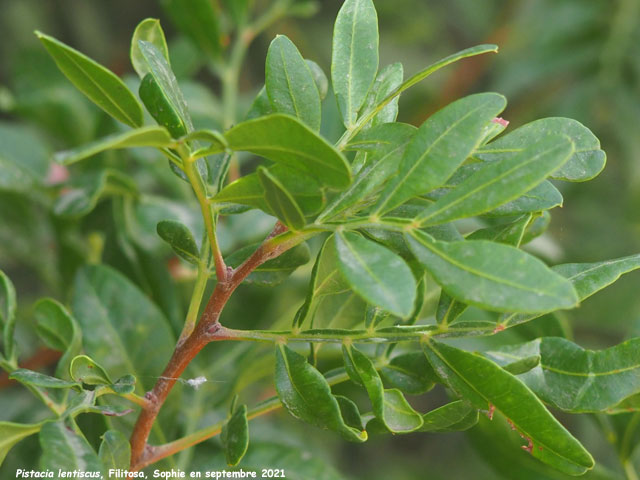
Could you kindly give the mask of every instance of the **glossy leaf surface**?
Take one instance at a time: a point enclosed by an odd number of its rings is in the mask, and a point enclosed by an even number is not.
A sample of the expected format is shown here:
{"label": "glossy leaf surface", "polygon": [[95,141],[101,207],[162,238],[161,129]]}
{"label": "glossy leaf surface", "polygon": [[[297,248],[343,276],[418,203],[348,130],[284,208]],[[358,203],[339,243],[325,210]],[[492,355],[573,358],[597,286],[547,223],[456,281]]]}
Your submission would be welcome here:
{"label": "glossy leaf surface", "polygon": [[494,93],[484,93],[472,95],[456,101],[435,113],[421,125],[405,152],[398,173],[384,190],[380,200],[375,208],[376,212],[384,212],[392,209],[414,196],[427,193],[445,184],[455,171],[476,147],[482,139],[485,126],[506,107],[506,98]]}
{"label": "glossy leaf surface", "polygon": [[157,228],[157,233],[172,249],[179,257],[192,264],[198,264],[200,261],[199,251],[193,235],[187,226],[179,222],[170,220],[165,220],[158,223]]}
{"label": "glossy leaf surface", "polygon": [[579,300],[572,284],[563,277],[550,269],[540,260],[523,251],[507,245],[481,240],[470,240],[459,242],[441,242],[418,230],[405,237],[416,258],[438,282],[448,294],[457,300],[491,310],[505,311],[542,312],[575,307]]}
{"label": "glossy leaf surface", "polygon": [[143,123],[143,112],[140,104],[134,95],[126,86],[123,81],[112,72],[80,52],[51,37],[40,32],[36,32],[36,34],[63,73],[78,89],[103,110],[118,120],[132,127],[140,127]]}
{"label": "glossy leaf surface", "polygon": [[510,346],[505,346],[487,353],[488,357],[500,364],[507,366],[515,362],[538,356],[539,365],[518,377],[537,395],[544,401],[560,409],[571,412],[592,412],[605,411],[615,406],[626,398],[640,392],[640,339],[635,338],[604,350],[587,350],[566,339],[557,337],[543,337],[528,343]]}
{"label": "glossy leaf surface", "polygon": [[55,162],[65,165],[72,164],[107,150],[116,149],[122,149],[136,147],[154,147],[161,148],[170,146],[173,143],[169,134],[165,128],[157,126],[149,126],[121,133],[117,133],[71,150],[57,152],[54,157]]}
{"label": "glossy leaf surface", "polygon": [[575,120],[558,117],[554,117],[536,120],[517,129],[478,149],[474,155],[482,159],[491,161],[519,154],[523,150],[542,136],[561,134],[567,135],[575,143],[575,150],[568,162],[554,173],[552,177],[561,180],[580,182],[589,180],[597,176],[604,168],[606,161],[606,153],[600,149],[600,142],[590,130]]}
{"label": "glossy leaf surface", "polygon": [[294,198],[278,180],[277,178],[272,175],[263,167],[259,167],[257,172],[259,180],[263,188],[265,200],[269,208],[278,219],[292,230],[298,230],[304,227],[306,223],[304,215]]}
{"label": "glossy leaf surface", "polygon": [[240,405],[234,411],[223,427],[221,434],[221,439],[225,452],[227,463],[230,467],[238,464],[247,451],[249,444],[249,429],[247,417],[247,409],[246,405]]}
{"label": "glossy leaf surface", "polygon": [[401,317],[407,317],[411,314],[416,295],[416,283],[411,271],[403,259],[384,247],[354,232],[335,233],[334,243],[339,263],[340,270],[351,287],[368,302]]}
{"label": "glossy leaf surface", "polygon": [[480,356],[431,340],[425,347],[425,352],[434,369],[442,376],[450,387],[477,408],[486,409],[492,406],[510,420],[518,431],[532,442],[531,455],[567,474],[576,475],[584,473],[595,465],[593,459],[587,450],[549,413],[541,402],[522,381],[502,369],[494,363]]}
{"label": "glossy leaf surface", "polygon": [[367,434],[345,424],[340,409],[338,402],[332,393],[326,380],[321,373],[308,363],[305,358],[283,345],[276,345],[276,370],[275,379],[278,395],[284,406],[293,416],[313,425],[336,431],[349,441],[362,442],[367,439]]}
{"label": "glossy leaf surface", "polygon": [[349,167],[344,157],[322,138],[307,127],[294,118],[284,114],[274,114],[240,123],[224,134],[232,150],[248,151],[304,172],[316,178],[324,185],[336,188],[346,188],[350,182],[350,174]]}
{"label": "glossy leaf surface", "polygon": [[344,124],[348,127],[354,124],[358,111],[363,104],[376,76],[378,65],[378,22],[375,7],[371,0],[346,0],[339,12],[334,26],[331,72],[332,83]]}
{"label": "glossy leaf surface", "polygon": [[296,47],[286,36],[278,35],[272,42],[267,53],[265,89],[274,111],[289,114],[297,118],[317,132],[320,127],[321,116],[320,97],[311,70]]}
{"label": "glossy leaf surface", "polygon": [[146,74],[150,72],[149,66],[145,58],[140,49],[139,40],[146,41],[156,46],[165,58],[168,64],[170,62],[168,49],[164,33],[159,20],[152,18],[147,18],[137,25],[131,40],[130,53],[131,62],[134,69],[140,78],[144,78]]}
{"label": "glossy leaf surface", "polygon": [[417,219],[424,226],[446,223],[458,219],[478,215],[492,210],[499,206],[516,199],[538,185],[548,176],[568,161],[574,150],[573,144],[568,137],[551,135],[540,139],[515,156],[491,163],[482,168],[423,212]]}

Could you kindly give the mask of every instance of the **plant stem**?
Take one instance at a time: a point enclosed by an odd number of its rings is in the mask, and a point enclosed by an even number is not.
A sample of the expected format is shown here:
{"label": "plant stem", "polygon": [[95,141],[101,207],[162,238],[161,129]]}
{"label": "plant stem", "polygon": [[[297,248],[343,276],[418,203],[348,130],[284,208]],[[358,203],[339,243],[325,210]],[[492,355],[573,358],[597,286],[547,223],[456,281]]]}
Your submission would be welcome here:
{"label": "plant stem", "polygon": [[[163,459],[220,434],[226,420],[224,420],[172,442],[152,448],[146,464],[141,465],[141,468]],[[278,397],[272,397],[257,405],[248,411],[247,418],[249,421],[283,407]],[[333,385],[349,380],[347,372],[342,372],[327,378],[328,385]],[[377,369],[383,366],[378,364]]]}
{"label": "plant stem", "polygon": [[147,465],[154,449],[147,444],[148,436],[162,406],[177,380],[198,352],[210,342],[229,339],[224,335],[224,330],[219,321],[220,314],[232,293],[255,268],[305,240],[308,236],[301,233],[283,232],[285,228],[278,222],[272,232],[250,257],[234,271],[229,272],[225,279],[218,281],[199,322],[191,334],[183,342],[177,346],[168,364],[152,390],[144,396],[149,401],[143,408],[134,427],[131,437],[131,470],[135,471]]}
{"label": "plant stem", "polygon": [[211,246],[211,250],[213,255],[217,277],[219,281],[224,282],[227,275],[227,268],[219,248],[216,234],[214,213],[208,201],[206,191],[206,186],[202,178],[195,165],[195,161],[192,157],[186,156],[183,160],[183,169],[192,186],[197,199],[199,203],[206,230]]}

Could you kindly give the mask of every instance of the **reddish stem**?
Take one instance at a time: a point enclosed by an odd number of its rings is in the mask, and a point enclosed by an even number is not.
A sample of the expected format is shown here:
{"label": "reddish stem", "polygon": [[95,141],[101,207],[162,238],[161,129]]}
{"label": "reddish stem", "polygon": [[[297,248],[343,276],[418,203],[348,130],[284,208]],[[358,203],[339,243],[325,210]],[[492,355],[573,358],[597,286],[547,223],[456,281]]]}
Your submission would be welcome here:
{"label": "reddish stem", "polygon": [[287,230],[279,221],[269,236],[247,260],[235,270],[229,271],[225,280],[217,284],[193,333],[183,343],[178,344],[168,364],[152,390],[145,395],[149,404],[142,410],[135,425],[130,439],[131,447],[131,471],[136,471],[148,464],[149,458],[153,457],[154,447],[147,444],[148,436],[160,410],[175,383],[192,360],[203,347],[213,341],[224,340],[228,338],[225,334],[225,330],[219,322],[220,315],[229,298],[234,291],[253,270],[266,261],[279,255],[304,239],[304,237],[295,237],[285,242],[273,242],[272,238]]}

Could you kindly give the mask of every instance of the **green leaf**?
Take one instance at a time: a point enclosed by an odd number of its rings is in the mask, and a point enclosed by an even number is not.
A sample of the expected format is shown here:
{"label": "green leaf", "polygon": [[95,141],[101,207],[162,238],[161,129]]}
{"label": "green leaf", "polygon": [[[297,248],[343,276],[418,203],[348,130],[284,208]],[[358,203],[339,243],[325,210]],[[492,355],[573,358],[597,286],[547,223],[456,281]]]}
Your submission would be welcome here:
{"label": "green leaf", "polygon": [[43,470],[52,470],[56,472],[60,469],[67,471],[76,470],[86,472],[102,472],[103,467],[96,453],[89,444],[84,436],[78,433],[80,429],[71,427],[62,420],[54,422],[49,422],[43,425],[39,435],[40,445],[42,449],[42,455],[39,466]]}
{"label": "green leaf", "polygon": [[179,257],[192,264],[197,265],[200,261],[200,256],[198,248],[192,233],[185,225],[177,221],[169,220],[165,220],[157,223],[157,233],[172,249]]}
{"label": "green leaf", "polygon": [[276,177],[269,173],[267,169],[259,166],[257,172],[259,180],[263,187],[265,200],[269,208],[280,221],[292,230],[301,230],[306,224],[306,220],[303,213],[294,198],[278,180]]}
{"label": "green leaf", "polygon": [[77,382],[83,383],[89,385],[110,385],[113,383],[109,376],[102,366],[101,366],[89,357],[85,355],[76,356],[71,362],[70,369],[71,377]]}
{"label": "green leaf", "polygon": [[31,370],[20,368],[11,372],[9,378],[28,386],[30,385],[38,387],[60,389],[82,387],[78,382],[72,382],[53,377]]}
{"label": "green leaf", "polygon": [[[552,267],[552,270],[566,278],[570,281],[577,293],[580,302],[615,282],[623,275],[640,268],[640,254],[600,262],[590,263],[581,263],[563,264]],[[527,322],[538,317],[540,315],[524,315],[510,314],[501,316],[499,324],[508,327]]]}
{"label": "green leaf", "polygon": [[313,314],[318,305],[327,297],[342,294],[349,291],[349,285],[344,279],[339,270],[337,262],[335,249],[333,247],[331,237],[327,237],[320,248],[313,267],[309,284],[303,305],[299,309],[294,319],[294,326],[301,327],[309,315],[311,314],[313,325]]}
{"label": "green leaf", "polygon": [[520,358],[522,359],[515,360],[510,363],[504,364],[503,367],[505,370],[513,375],[521,375],[531,370],[540,364],[541,357],[538,355],[533,355],[529,356]]}
{"label": "green leaf", "polygon": [[466,237],[469,240],[491,240],[496,242],[519,247],[523,240],[528,227],[532,222],[533,214],[525,214],[509,223],[496,225],[491,227],[476,230]]}
{"label": "green leaf", "polygon": [[594,466],[594,461],[589,453],[546,409],[542,403],[527,387],[524,383],[492,362],[478,355],[472,354],[456,348],[430,340],[425,346],[425,352],[433,367],[454,391],[480,409],[493,407],[511,421],[516,429],[531,442],[531,455],[565,473],[572,475],[581,475]]}
{"label": "green leaf", "polygon": [[14,123],[0,122],[0,190],[30,193],[45,183],[50,165],[48,149],[39,135],[30,127]]}
{"label": "green leaf", "polygon": [[276,348],[276,362],[275,383],[279,398],[291,415],[313,425],[323,428],[332,430],[340,434],[347,440],[358,442],[366,441],[367,433],[349,426],[344,422],[339,405],[326,380],[321,373],[308,363],[305,358],[284,345],[278,344]]}
{"label": "green leaf", "polygon": [[35,305],[34,314],[36,321],[36,332],[46,345],[63,353],[56,367],[56,375],[60,378],[69,378],[69,368],[72,358],[79,354],[82,348],[82,336],[77,322],[64,306],[55,300],[48,298],[40,299]]}
{"label": "green leaf", "polygon": [[631,272],[640,268],[640,254],[637,254],[629,256],[600,262],[588,263],[573,263],[557,265],[551,268],[556,272],[571,281],[575,288],[581,301],[596,293],[619,279],[624,274]]}
{"label": "green leaf", "polygon": [[[306,216],[314,214],[322,207],[324,200],[321,188],[317,181],[311,177],[284,165],[274,165],[267,170],[274,176],[291,195],[297,204]],[[265,199],[263,187],[256,172],[244,176],[228,185],[212,198],[213,202],[221,204],[228,203],[234,203],[244,205],[248,205],[259,208],[269,214],[273,214]]]}
{"label": "green leaf", "polygon": [[69,150],[58,152],[54,155],[54,161],[64,165],[69,165],[100,153],[107,150],[137,147],[153,147],[162,148],[172,146],[173,142],[168,132],[164,127],[156,126],[149,126],[110,135],[88,144]]}
{"label": "green leaf", "polygon": [[126,86],[123,81],[112,72],[83,54],[52,37],[36,31],[36,34],[54,60],[61,71],[78,89],[103,110],[118,120],[132,127],[140,127],[144,122],[142,109],[140,104],[136,98]]}
{"label": "green leaf", "polygon": [[422,124],[405,151],[397,176],[389,182],[375,208],[376,213],[389,211],[412,197],[426,193],[445,184],[449,178],[479,144],[482,139],[486,125],[506,107],[506,101],[503,96],[493,93],[483,93],[468,96],[454,102],[435,113]]}
{"label": "green leaf", "polygon": [[422,225],[426,226],[445,223],[462,218],[475,216],[492,210],[499,206],[516,199],[538,185],[548,176],[569,160],[574,150],[573,144],[567,136],[549,135],[541,138],[518,154],[486,165],[428,208],[415,219]]}
{"label": "green leaf", "polygon": [[590,180],[598,175],[604,168],[606,161],[606,153],[600,149],[600,142],[590,130],[575,120],[557,117],[536,120],[527,124],[502,137],[488,144],[477,149],[474,156],[484,160],[492,161],[516,155],[537,139],[550,134],[563,134],[571,138],[575,145],[575,150],[568,162],[554,173],[552,177],[561,180],[580,182]]}
{"label": "green leaf", "polygon": [[305,60],[314,80],[317,89],[319,94],[320,101],[322,102],[325,98],[328,92],[328,80],[325,73],[319,65],[315,62],[306,58]]}
{"label": "green leaf", "polygon": [[457,400],[430,411],[422,416],[423,420],[423,426],[417,431],[426,432],[432,432],[436,433],[468,430],[477,424],[479,417],[478,409],[474,408],[468,403],[462,400]]}
{"label": "green leaf", "polygon": [[320,97],[311,70],[293,43],[286,36],[278,35],[272,42],[269,47],[266,60],[266,73],[265,88],[273,110],[277,112],[286,113],[296,117],[315,131],[319,131],[321,119]]}
{"label": "green leaf", "polygon": [[122,433],[116,430],[107,430],[102,436],[102,441],[100,445],[98,455],[101,462],[107,472],[111,469],[128,469],[130,465],[131,449],[128,438]]}
{"label": "green leaf", "polygon": [[436,62],[424,69],[418,72],[405,81],[372,109],[363,113],[362,117],[366,120],[370,120],[374,117],[383,109],[404,91],[413,86],[442,68],[461,59],[486,53],[496,53],[498,49],[497,45],[488,44],[484,44],[465,49],[442,59]]}
{"label": "green leaf", "polygon": [[184,97],[170,66],[160,50],[154,44],[140,39],[138,43],[141,52],[146,62],[150,72],[143,79],[139,88],[140,97],[149,112],[159,123],[167,128],[174,138],[178,138],[194,130]]}
{"label": "green leaf", "polygon": [[[374,83],[364,104],[363,111],[366,112],[372,110],[401,85],[403,80],[403,66],[400,62],[388,65],[378,72]],[[371,126],[374,126],[391,122],[395,122],[398,112],[398,108],[399,94],[379,111],[371,120]]]}
{"label": "green leaf", "polygon": [[422,426],[422,418],[407,402],[400,390],[394,389],[384,389],[382,381],[372,362],[369,358],[354,347],[348,346],[343,346],[343,356],[345,364],[351,366],[347,370],[356,383],[363,385],[367,391],[373,408],[373,412],[377,419],[381,421],[388,430],[394,433],[407,433],[415,430]]}
{"label": "green leaf", "polygon": [[56,200],[52,210],[57,216],[68,218],[80,218],[92,212],[101,199],[110,196],[138,197],[139,193],[136,182],[133,178],[118,170],[107,168],[72,176],[71,181]]}
{"label": "green leaf", "polygon": [[17,352],[15,347],[14,334],[16,318],[16,312],[17,306],[15,289],[13,284],[3,271],[0,269],[0,320],[2,323],[3,333],[4,356],[8,361],[17,360]]}
{"label": "green leaf", "polygon": [[380,374],[384,380],[396,388],[407,394],[416,395],[422,394],[431,390],[437,381],[436,375],[424,355],[420,352],[410,352],[392,358],[391,361],[380,370]]}
{"label": "green leaf", "polygon": [[[250,273],[244,282],[267,286],[273,286],[282,282],[287,278],[299,267],[309,262],[310,258],[310,250],[306,243],[302,243],[290,249],[289,249],[282,254],[262,264]],[[260,244],[252,244],[238,250],[226,257],[226,261],[229,266],[236,268],[242,264],[258,248]]]}
{"label": "green leaf", "polygon": [[370,303],[401,317],[406,318],[412,313],[416,295],[416,282],[410,269],[403,259],[386,248],[353,232],[343,232],[334,234],[334,244],[339,262],[339,267],[341,272],[354,291]]}
{"label": "green leaf", "polygon": [[266,87],[263,86],[256,96],[249,109],[246,115],[245,120],[250,120],[264,116],[274,113],[266,91]]}
{"label": "green leaf", "polygon": [[356,207],[362,203],[366,207],[368,198],[381,185],[396,172],[405,149],[416,129],[406,124],[394,123],[374,127],[357,136],[350,145],[371,148],[372,152],[368,153],[366,161],[355,177],[351,185],[343,192],[336,196],[333,200],[318,217],[317,222],[332,218],[352,207]]}
{"label": "green leaf", "polygon": [[159,20],[151,18],[147,18],[139,23],[136,28],[132,37],[130,49],[130,54],[131,62],[135,71],[142,80],[150,70],[148,64],[140,49],[139,40],[146,41],[156,46],[165,58],[168,64],[170,62],[168,49],[164,33]]}
{"label": "green leaf", "polygon": [[42,428],[43,422],[35,424],[24,424],[2,421],[0,421],[0,465],[1,465],[12,447],[23,439],[38,432]]}
{"label": "green leaf", "polygon": [[211,1],[207,0],[164,0],[163,5],[179,29],[197,46],[208,55],[215,58],[219,56],[221,50],[220,35],[220,31],[218,23],[218,14]]}
{"label": "green leaf", "polygon": [[233,412],[231,416],[224,425],[221,432],[221,439],[225,453],[228,466],[234,466],[239,463],[247,451],[249,444],[249,429],[247,417],[247,409],[246,405],[239,405]]}
{"label": "green leaf", "polygon": [[153,385],[154,381],[152,377],[159,375],[174,350],[175,340],[168,322],[156,305],[132,283],[118,272],[106,266],[88,266],[79,270],[75,279],[72,302],[72,310],[85,333],[83,340],[86,353],[116,377],[131,374],[140,379],[140,390],[145,391]]}
{"label": "green leaf", "polygon": [[439,325],[446,325],[453,322],[468,308],[467,304],[458,301],[454,299],[443,290],[441,290],[438,304],[436,310],[436,320]]}
{"label": "green leaf", "polygon": [[542,261],[523,251],[507,245],[481,240],[470,240],[454,242],[445,242],[437,241],[424,232],[418,230],[405,236],[413,254],[449,295],[460,301],[483,308],[496,311],[543,312],[576,307],[579,298],[570,282],[547,267]]}
{"label": "green leaf", "polygon": [[338,13],[334,27],[331,72],[332,83],[344,124],[348,129],[355,123],[357,114],[364,102],[375,79],[378,67],[378,46],[379,42],[377,14],[372,0],[346,0]]}
{"label": "green leaf", "polygon": [[551,209],[563,205],[563,197],[557,188],[550,182],[545,180],[527,193],[512,201],[502,205],[485,214],[490,217],[519,215],[532,212],[538,212]]}
{"label": "green leaf", "polygon": [[543,337],[527,343],[502,347],[486,352],[486,356],[501,365],[507,366],[535,357],[539,357],[539,363],[518,377],[544,401],[555,407],[574,413],[587,412],[606,412],[628,397],[640,393],[640,359],[637,354],[640,349],[640,339],[636,338],[603,350],[587,350],[566,339],[557,337]]}
{"label": "green leaf", "polygon": [[351,180],[350,170],[346,159],[325,140],[296,119],[285,114],[275,114],[242,122],[231,129],[225,134],[231,149],[239,151],[248,151],[304,172],[314,177],[324,185],[335,188],[342,189],[347,187]]}

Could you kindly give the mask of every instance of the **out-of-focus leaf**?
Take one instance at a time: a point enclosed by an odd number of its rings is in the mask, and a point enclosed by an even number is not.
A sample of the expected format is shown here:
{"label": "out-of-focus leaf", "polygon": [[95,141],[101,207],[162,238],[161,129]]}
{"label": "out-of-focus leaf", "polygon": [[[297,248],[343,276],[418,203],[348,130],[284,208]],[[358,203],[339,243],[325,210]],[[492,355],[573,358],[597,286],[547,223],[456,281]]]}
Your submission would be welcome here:
{"label": "out-of-focus leaf", "polygon": [[482,357],[431,340],[425,346],[425,352],[433,367],[452,389],[478,409],[486,409],[493,407],[511,421],[516,429],[531,442],[530,454],[566,474],[579,475],[594,467],[594,461],[589,453],[546,409],[542,403],[524,383],[492,362]]}
{"label": "out-of-focus leaf", "polygon": [[293,416],[313,425],[335,431],[342,435],[347,440],[358,442],[366,441],[367,437],[366,431],[360,431],[344,423],[338,402],[332,393],[324,376],[307,362],[305,358],[283,345],[276,345],[276,365],[275,382],[279,397],[285,407]]}
{"label": "out-of-focus leaf", "polygon": [[416,296],[416,282],[410,269],[403,259],[386,248],[353,232],[335,233],[334,244],[339,262],[338,264],[341,272],[354,291],[360,295],[368,302],[378,306],[398,316],[406,318],[411,314]]}
{"label": "out-of-focus leaf", "polygon": [[[179,29],[186,35],[202,50],[215,59],[219,55],[221,50],[220,31],[218,21],[218,14],[212,2],[208,0],[163,0],[162,4]],[[241,0],[236,3],[241,3],[245,0]]]}
{"label": "out-of-focus leaf", "polygon": [[147,126],[121,133],[113,134],[86,145],[70,150],[58,152],[54,155],[54,160],[58,163],[65,165],[71,164],[95,155],[104,151],[114,149],[122,149],[136,147],[156,147],[161,148],[170,146],[173,143],[168,132],[164,127],[156,126]]}
{"label": "out-of-focus leaf", "polygon": [[576,120],[565,118],[553,117],[533,121],[494,141],[477,149],[473,156],[486,160],[491,161],[517,155],[529,145],[543,136],[562,134],[567,135],[575,143],[575,150],[568,162],[554,173],[552,177],[561,180],[580,182],[590,180],[598,175],[604,168],[606,161],[606,153],[600,149],[600,142],[590,130]]}
{"label": "out-of-focus leaf", "polygon": [[279,35],[272,41],[267,54],[266,63],[265,88],[272,107],[274,111],[289,114],[296,117],[317,132],[320,127],[321,117],[320,96],[310,69],[294,44],[285,36]]}
{"label": "out-of-focus leaf", "polygon": [[132,37],[130,49],[130,54],[131,62],[135,71],[141,79],[150,71],[148,64],[141,51],[138,42],[141,40],[146,41],[154,45],[163,55],[168,63],[170,64],[168,48],[163,30],[158,19],[148,18],[141,21],[137,26]]}
{"label": "out-of-focus leaf", "polygon": [[106,266],[87,266],[79,271],[75,280],[72,310],[85,333],[83,340],[85,351],[89,355],[115,376],[132,374],[140,380],[140,391],[153,385],[152,377],[160,374],[175,345],[175,340],[167,321],[158,308],[133,284],[121,274]]}
{"label": "out-of-focus leaf", "polygon": [[345,126],[350,127],[355,123],[358,112],[363,104],[376,76],[379,61],[378,54],[378,43],[379,43],[377,14],[372,0],[346,0],[338,13],[334,27],[331,72],[332,83],[339,107]]}
{"label": "out-of-focus leaf", "polygon": [[46,178],[49,167],[49,162],[47,149],[40,138],[30,129],[21,125],[0,122],[0,190],[5,190],[29,193],[33,188],[43,184]]}
{"label": "out-of-focus leaf", "polygon": [[23,424],[11,422],[0,421],[0,466],[11,449],[11,448],[23,439],[40,431],[42,427],[43,423],[33,424]]}
{"label": "out-of-focus leaf", "polygon": [[221,439],[225,452],[227,463],[230,467],[238,464],[247,451],[249,444],[249,429],[247,417],[247,409],[246,405],[240,405],[234,411],[231,416],[224,425],[221,432]]}
{"label": "out-of-focus leaf", "polygon": [[122,433],[116,430],[107,430],[102,436],[102,441],[99,448],[98,456],[104,468],[107,472],[111,469],[121,469],[125,470],[129,468],[130,464],[131,448],[128,438]]}
{"label": "out-of-focus leaf", "polygon": [[200,261],[200,257],[198,248],[192,233],[185,225],[179,222],[171,220],[165,220],[158,223],[157,228],[157,233],[173,250],[177,255],[192,264],[197,265]]}
{"label": "out-of-focus leaf", "polygon": [[325,140],[296,119],[285,114],[273,114],[240,123],[224,134],[232,150],[248,151],[307,173],[314,177],[324,185],[341,189],[349,185],[351,178],[349,166],[345,158],[332,146]]}
{"label": "out-of-focus leaf", "polygon": [[103,467],[96,453],[89,444],[84,436],[78,433],[79,429],[67,425],[63,420],[48,422],[43,425],[39,435],[40,445],[43,451],[39,466],[43,470],[51,470],[56,472],[60,469],[66,471],[102,472]]}
{"label": "out-of-focus leaf", "polygon": [[65,76],[84,94],[106,112],[118,120],[132,127],[140,127],[144,122],[141,105],[133,94],[120,79],[112,72],[80,52],[51,37],[40,32],[36,32],[36,34]]}
{"label": "out-of-focus leaf", "polygon": [[118,170],[110,169],[100,169],[99,171],[73,176],[67,188],[63,189],[60,195],[56,200],[53,207],[54,213],[62,217],[73,218],[78,218],[91,213],[101,199],[108,196],[138,196],[138,189],[134,179]]}
{"label": "out-of-focus leaf", "polygon": [[15,287],[6,274],[0,270],[0,322],[2,322],[2,335],[4,350],[4,356],[8,361],[17,360],[17,353],[15,347],[14,334],[16,318],[16,311],[17,307]]}
{"label": "out-of-focus leaf", "polygon": [[36,331],[40,338],[51,348],[63,352],[63,355],[58,362],[56,369],[56,375],[60,378],[69,378],[69,368],[72,358],[80,353],[82,346],[82,336],[77,322],[64,306],[55,300],[49,298],[45,298],[38,301],[35,306],[34,313],[36,321]]}
{"label": "out-of-focus leaf", "polygon": [[440,110],[427,119],[421,126],[406,149],[397,175],[389,182],[375,208],[378,213],[391,210],[412,197],[426,193],[445,184],[450,177],[481,141],[485,126],[506,107],[506,101],[503,96],[493,93],[483,93],[468,96],[456,101]]}
{"label": "out-of-focus leaf", "polygon": [[507,245],[481,240],[469,240],[458,242],[440,242],[421,231],[417,230],[406,236],[408,244],[418,260],[436,280],[448,294],[457,300],[491,310],[502,311],[543,312],[575,307],[579,300],[571,283],[563,277],[549,269],[542,261],[523,251]]}

